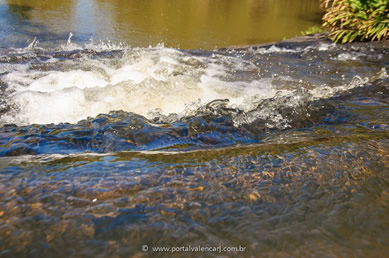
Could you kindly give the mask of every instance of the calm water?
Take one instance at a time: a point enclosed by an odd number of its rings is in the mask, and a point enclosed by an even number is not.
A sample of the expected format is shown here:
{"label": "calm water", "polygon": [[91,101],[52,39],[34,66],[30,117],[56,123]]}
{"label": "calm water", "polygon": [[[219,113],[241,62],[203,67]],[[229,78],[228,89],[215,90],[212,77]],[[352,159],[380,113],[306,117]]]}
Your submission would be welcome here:
{"label": "calm water", "polygon": [[[185,7],[167,8],[169,2],[152,2],[156,7],[124,5],[124,1],[42,2],[38,4],[16,1],[1,4],[0,93],[0,257],[213,257],[385,257],[389,251],[389,42],[382,42],[335,45],[323,39],[297,43],[292,42],[249,48],[210,50],[185,50],[163,46],[143,47],[161,39],[146,40],[158,26],[186,26],[170,17],[166,21],[150,11],[181,13],[190,20],[206,11],[184,13]],[[270,6],[278,1],[223,2],[199,1],[195,8],[209,8],[223,27],[229,10],[234,10],[234,19],[251,17],[238,11],[257,6]],[[164,42],[168,45],[213,49],[224,38],[210,32],[209,41],[197,35],[192,42],[175,31]],[[157,252],[154,247],[183,248],[196,247],[235,247],[245,251],[213,252]],[[122,33],[128,26],[136,27],[134,34]],[[212,19],[207,25],[220,32]],[[155,27],[151,25],[156,16],[161,19]],[[113,41],[98,41],[106,36]],[[118,41],[139,46],[131,47]],[[95,40],[88,40],[93,32]],[[70,30],[75,35],[68,39]]]}
{"label": "calm water", "polygon": [[0,0],[0,30],[1,46],[17,45],[22,46],[37,36],[41,42],[47,42],[51,43],[55,40],[66,40],[70,31],[75,35],[74,40],[84,41],[90,38],[115,41],[142,47],[154,46],[159,43],[164,43],[167,47],[199,49],[213,49],[217,47],[275,41],[294,36],[314,25],[320,25],[321,13],[318,0],[229,0],[218,1],[206,0],[150,0],[145,1],[129,0],[69,0],[65,1],[55,0]]}

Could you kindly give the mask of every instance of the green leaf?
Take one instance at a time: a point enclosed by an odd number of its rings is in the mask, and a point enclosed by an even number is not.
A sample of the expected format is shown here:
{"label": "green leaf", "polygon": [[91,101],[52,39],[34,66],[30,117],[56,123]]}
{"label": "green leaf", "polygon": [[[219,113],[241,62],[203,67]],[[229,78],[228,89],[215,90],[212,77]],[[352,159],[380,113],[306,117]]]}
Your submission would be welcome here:
{"label": "green leaf", "polygon": [[323,26],[328,27],[331,32],[329,37],[334,41],[343,43],[352,42],[356,40],[377,40],[389,38],[389,0],[338,0],[334,1],[328,0],[320,0],[326,4],[326,13],[323,17]]}

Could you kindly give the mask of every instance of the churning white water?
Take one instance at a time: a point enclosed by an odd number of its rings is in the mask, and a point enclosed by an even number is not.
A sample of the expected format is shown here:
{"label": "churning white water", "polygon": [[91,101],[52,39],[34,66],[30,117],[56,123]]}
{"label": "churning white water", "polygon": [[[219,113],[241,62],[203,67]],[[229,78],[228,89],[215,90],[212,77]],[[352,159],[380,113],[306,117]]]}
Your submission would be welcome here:
{"label": "churning white water", "polygon": [[269,79],[246,81],[229,81],[229,71],[252,64],[243,62],[237,58],[214,55],[210,57],[195,56],[173,49],[158,46],[154,48],[124,50],[122,56],[114,58],[91,58],[86,55],[80,58],[71,60],[62,60],[51,58],[45,62],[50,69],[33,69],[33,63],[1,67],[3,71],[9,73],[2,78],[11,93],[9,99],[17,108],[17,113],[9,114],[3,117],[4,122],[22,124],[31,123],[46,124],[44,123],[76,122],[89,116],[95,116],[100,113],[107,113],[112,110],[122,110],[147,116],[151,112],[157,112],[167,115],[171,113],[181,114],[215,99],[230,99],[230,104],[244,108],[246,100],[254,96],[272,97],[275,92]]}
{"label": "churning white water", "polygon": [[[2,58],[16,58],[17,62],[0,62],[1,83],[8,85],[3,93],[10,110],[1,115],[1,123],[30,124],[41,124],[66,122],[73,123],[88,117],[115,110],[120,110],[136,113],[150,118],[157,114],[166,116],[172,114],[179,117],[193,113],[200,107],[216,99],[229,99],[228,107],[246,111],[253,109],[263,99],[293,94],[294,90],[304,87],[314,99],[332,96],[336,92],[363,84],[368,80],[361,77],[357,84],[346,80],[343,84],[330,87],[324,84],[304,83],[300,76],[293,78],[294,72],[287,64],[274,61],[272,70],[276,70],[274,73],[266,71],[273,54],[306,54],[312,47],[293,49],[280,48],[273,46],[269,48],[259,48],[254,51],[257,59],[247,59],[244,54],[212,51],[198,53],[167,48],[161,45],[147,48],[132,48],[119,45],[90,43],[82,47],[71,42],[69,37],[68,44],[50,52],[46,49],[40,49],[35,41],[24,49],[15,49],[13,55],[7,54]],[[277,74],[277,66],[284,71],[291,71],[290,74]],[[267,64],[261,66],[260,61],[266,58]]]}

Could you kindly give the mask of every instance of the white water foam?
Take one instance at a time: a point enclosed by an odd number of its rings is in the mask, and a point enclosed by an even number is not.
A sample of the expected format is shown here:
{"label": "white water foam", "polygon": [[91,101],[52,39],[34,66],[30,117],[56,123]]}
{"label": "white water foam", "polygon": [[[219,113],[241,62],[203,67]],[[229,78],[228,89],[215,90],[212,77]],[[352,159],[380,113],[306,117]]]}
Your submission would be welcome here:
{"label": "white water foam", "polygon": [[[292,78],[274,75],[270,78],[248,78],[236,79],[236,71],[259,71],[256,65],[242,58],[214,53],[210,56],[198,56],[174,49],[166,48],[162,45],[148,48],[123,48],[118,56],[103,55],[99,57],[98,52],[109,50],[117,50],[121,46],[97,45],[92,44],[87,47],[81,47],[71,42],[69,36],[69,41],[59,53],[65,49],[67,51],[91,49],[98,51],[96,55],[81,54],[75,57],[59,59],[52,56],[38,62],[44,69],[36,68],[36,59],[32,59],[35,64],[0,64],[0,70],[4,75],[0,78],[8,86],[7,91],[11,93],[6,96],[8,103],[12,108],[0,117],[0,124],[13,123],[20,125],[31,124],[42,124],[68,122],[73,123],[83,119],[116,110],[132,112],[151,118],[156,114],[168,116],[172,114],[177,117],[193,114],[201,106],[216,99],[229,99],[229,107],[236,108],[247,112],[254,109],[262,99],[286,96],[294,93],[293,87],[279,89],[274,83],[275,78],[294,83]],[[337,87],[319,86],[311,87],[308,94],[312,99],[327,98],[339,92],[363,85],[369,79],[356,77],[353,81]],[[284,51],[273,47],[272,51]],[[283,119],[274,117],[279,123]],[[28,51],[27,56],[35,56]],[[33,48],[37,47],[35,42]]]}
{"label": "white water foam", "polygon": [[242,64],[242,60],[235,60],[231,57],[217,56],[212,58],[193,56],[177,50],[159,46],[154,48],[126,50],[122,57],[114,59],[106,58],[93,59],[86,57],[75,60],[58,61],[54,68],[47,71],[34,70],[24,64],[1,78],[13,92],[8,99],[17,107],[16,111],[3,115],[1,119],[3,123],[29,124],[41,124],[67,122],[74,123],[85,118],[114,110],[122,110],[139,114],[146,116],[154,111],[167,115],[174,113],[181,116],[194,109],[215,99],[229,99],[232,106],[238,106],[243,109],[248,109],[247,99],[253,96],[272,97],[275,93],[270,79],[247,82],[240,81],[232,82],[225,79],[231,69],[237,69],[250,64]]}

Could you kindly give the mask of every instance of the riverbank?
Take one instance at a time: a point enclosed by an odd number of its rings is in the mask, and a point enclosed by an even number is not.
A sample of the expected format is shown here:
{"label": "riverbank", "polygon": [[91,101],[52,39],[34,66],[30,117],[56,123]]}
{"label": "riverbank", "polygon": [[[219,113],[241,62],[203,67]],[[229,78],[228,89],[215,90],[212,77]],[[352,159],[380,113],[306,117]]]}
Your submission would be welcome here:
{"label": "riverbank", "polygon": [[240,45],[227,47],[218,49],[219,50],[244,50],[251,49],[255,50],[259,48],[267,48],[273,46],[281,48],[294,48],[297,46],[302,47],[306,47],[311,45],[328,44],[333,42],[328,38],[328,33],[315,33],[317,34],[310,35],[298,36],[290,38],[285,40],[273,42],[264,43],[247,45]]}
{"label": "riverbank", "polygon": [[[285,40],[273,42],[257,44],[245,45],[239,45],[222,48],[217,49],[222,51],[235,50],[240,51],[251,50],[256,50],[260,48],[268,48],[273,46],[279,48],[295,49],[297,46],[302,48],[310,46],[318,46],[322,44],[335,44],[328,38],[328,33],[324,32],[325,33],[318,33],[310,35],[298,36],[290,38]],[[383,40],[379,41],[375,41],[375,44],[385,46],[389,45],[389,40]],[[370,40],[366,42],[356,42],[350,43],[357,46],[371,43]],[[344,45],[351,45],[349,44]]]}

